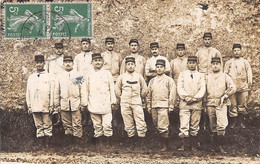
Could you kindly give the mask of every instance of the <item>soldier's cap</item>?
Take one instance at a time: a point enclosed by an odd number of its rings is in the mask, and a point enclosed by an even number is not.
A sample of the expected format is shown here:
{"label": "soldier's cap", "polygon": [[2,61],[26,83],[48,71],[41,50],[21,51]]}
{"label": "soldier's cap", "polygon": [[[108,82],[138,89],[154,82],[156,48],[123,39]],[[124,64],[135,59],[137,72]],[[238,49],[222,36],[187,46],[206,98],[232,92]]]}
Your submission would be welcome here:
{"label": "soldier's cap", "polygon": [[63,48],[63,43],[59,42],[61,43],[55,43],[55,47],[56,49]]}
{"label": "soldier's cap", "polygon": [[233,43],[233,48],[231,49],[240,48],[241,49],[242,48],[241,44],[235,43],[234,45]]}
{"label": "soldier's cap", "polygon": [[44,56],[42,55],[35,55],[35,61],[44,61]]}
{"label": "soldier's cap", "polygon": [[100,58],[103,58],[101,54],[102,53],[93,53],[92,56],[92,60]]}
{"label": "soldier's cap", "polygon": [[188,57],[187,61],[190,62],[188,61],[193,61],[197,62],[197,56],[188,56]]}
{"label": "soldier's cap", "polygon": [[177,43],[176,49],[185,49],[185,44],[183,43]]}
{"label": "soldier's cap", "polygon": [[91,43],[91,40],[88,38],[82,38],[81,40],[81,44],[82,42],[86,42]]}
{"label": "soldier's cap", "polygon": [[211,63],[216,62],[221,63],[221,61],[220,57],[214,57],[211,59]]}
{"label": "soldier's cap", "polygon": [[64,56],[63,59],[63,61],[73,61],[73,60],[72,56]]}
{"label": "soldier's cap", "polygon": [[135,58],[133,57],[126,57],[125,59],[125,63],[131,62],[135,63]]}
{"label": "soldier's cap", "polygon": [[139,46],[139,43],[137,39],[132,39],[129,41],[129,45],[132,43],[137,43]]}
{"label": "soldier's cap", "polygon": [[161,59],[159,59],[157,60],[155,65],[157,66],[158,65],[163,65],[165,68],[165,60]]}
{"label": "soldier's cap", "polygon": [[157,42],[152,42],[154,43],[150,43],[150,47],[151,49],[155,47],[158,48],[159,48],[159,43]]}
{"label": "soldier's cap", "polygon": [[203,36],[203,40],[205,37],[210,37],[212,40],[212,33],[210,32],[205,32]]}
{"label": "soldier's cap", "polygon": [[107,37],[105,40],[105,43],[109,42],[114,43],[115,43],[115,39],[111,37]]}

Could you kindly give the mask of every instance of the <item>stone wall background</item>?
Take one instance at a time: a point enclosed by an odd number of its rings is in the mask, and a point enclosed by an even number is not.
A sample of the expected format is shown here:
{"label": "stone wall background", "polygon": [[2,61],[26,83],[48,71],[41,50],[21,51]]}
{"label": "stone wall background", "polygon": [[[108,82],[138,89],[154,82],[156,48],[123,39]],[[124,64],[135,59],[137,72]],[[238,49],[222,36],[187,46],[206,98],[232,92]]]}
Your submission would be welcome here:
{"label": "stone wall background", "polygon": [[[137,38],[141,46],[140,50],[146,58],[149,56],[149,43],[155,41],[159,41],[161,53],[170,59],[175,57],[175,47],[177,42],[182,42],[186,44],[187,49],[189,54],[194,54],[202,44],[202,36],[204,32],[209,31],[213,32],[213,46],[217,48],[222,54],[224,61],[228,60],[231,56],[233,43],[241,43],[243,47],[243,56],[250,61],[253,71],[253,86],[250,101],[254,104],[260,104],[260,74],[259,63],[260,59],[259,48],[259,24],[260,17],[259,4],[259,0],[215,0],[213,1],[203,0],[113,0],[101,1],[95,0],[89,0],[93,5],[94,36],[92,40],[92,46],[94,51],[105,51],[104,40],[107,36],[113,36],[116,40],[116,44],[115,51],[120,52],[124,57],[128,51],[128,43],[131,38]],[[22,40],[4,39],[4,11],[3,4],[1,4],[1,32],[0,36],[1,42],[0,53],[0,58],[1,62],[0,67],[1,73],[0,80],[1,84],[0,97],[2,109],[25,109],[25,97],[27,78],[34,70],[34,54],[39,52],[43,54],[47,57],[54,53],[53,43],[60,41],[56,39],[44,40]],[[74,56],[80,52],[80,39],[62,40],[66,46],[65,50],[65,54],[70,54]]]}

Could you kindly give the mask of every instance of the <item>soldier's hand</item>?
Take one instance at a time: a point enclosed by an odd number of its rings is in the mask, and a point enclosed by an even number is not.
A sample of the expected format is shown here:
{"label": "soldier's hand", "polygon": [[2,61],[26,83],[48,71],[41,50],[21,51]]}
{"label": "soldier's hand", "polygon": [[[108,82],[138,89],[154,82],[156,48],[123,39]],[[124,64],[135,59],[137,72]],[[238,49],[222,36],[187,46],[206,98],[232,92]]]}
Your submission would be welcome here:
{"label": "soldier's hand", "polygon": [[111,104],[111,110],[117,110],[118,109],[117,106],[118,108],[117,104]]}
{"label": "soldier's hand", "polygon": [[226,98],[229,98],[227,97],[229,96],[225,95],[221,97],[220,103],[220,107],[223,107],[224,102]]}
{"label": "soldier's hand", "polygon": [[28,109],[28,114],[32,114],[32,108],[30,106]]}
{"label": "soldier's hand", "polygon": [[174,111],[174,108],[170,107],[169,109],[169,113]]}
{"label": "soldier's hand", "polygon": [[49,114],[53,114],[54,110],[54,109],[51,105],[49,108]]}
{"label": "soldier's hand", "polygon": [[88,107],[86,106],[80,106],[79,108],[80,112],[82,112]]}
{"label": "soldier's hand", "polygon": [[148,113],[152,114],[151,113],[151,108],[149,108],[151,107],[147,108]]}
{"label": "soldier's hand", "polygon": [[187,103],[187,104],[191,104],[193,102],[193,98],[191,97],[186,97],[185,100]]}

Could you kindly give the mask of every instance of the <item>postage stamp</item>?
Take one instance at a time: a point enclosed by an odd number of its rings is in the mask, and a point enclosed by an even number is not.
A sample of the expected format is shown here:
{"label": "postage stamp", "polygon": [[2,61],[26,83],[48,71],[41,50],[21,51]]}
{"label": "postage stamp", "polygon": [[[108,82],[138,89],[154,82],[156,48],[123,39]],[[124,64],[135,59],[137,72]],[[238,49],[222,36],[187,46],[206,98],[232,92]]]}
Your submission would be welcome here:
{"label": "postage stamp", "polygon": [[46,4],[5,4],[5,38],[47,38],[47,30],[46,32],[47,19]]}
{"label": "postage stamp", "polygon": [[93,36],[92,19],[92,4],[90,3],[54,3],[50,4],[50,25],[52,30],[50,32],[50,37],[54,38],[69,37],[67,36],[76,37],[88,37],[88,38]]}

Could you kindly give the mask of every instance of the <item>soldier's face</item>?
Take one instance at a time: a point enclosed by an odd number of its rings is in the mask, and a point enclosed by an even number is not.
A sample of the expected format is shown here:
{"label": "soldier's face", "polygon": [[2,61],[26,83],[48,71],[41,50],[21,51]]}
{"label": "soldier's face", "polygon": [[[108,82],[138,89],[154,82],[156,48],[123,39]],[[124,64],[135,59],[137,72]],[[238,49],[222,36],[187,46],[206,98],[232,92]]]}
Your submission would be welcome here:
{"label": "soldier's face", "polygon": [[185,55],[185,49],[181,48],[178,48],[177,51],[177,56],[180,56],[181,57]]}
{"label": "soldier's face", "polygon": [[36,67],[38,71],[39,71],[43,70],[45,62],[43,61],[36,61]]}
{"label": "soldier's face", "polygon": [[69,71],[73,69],[73,61],[63,61],[64,69],[67,71]]}
{"label": "soldier's face", "polygon": [[135,71],[135,68],[136,66],[134,62],[127,62],[126,65],[126,70],[131,73]]}
{"label": "soldier's face", "polygon": [[218,62],[212,62],[213,73],[214,72],[219,72],[220,70],[221,64]]}
{"label": "soldier's face", "polygon": [[105,45],[108,51],[113,51],[114,45],[114,43],[112,42],[107,42]]}
{"label": "soldier's face", "polygon": [[158,56],[159,48],[155,47],[153,47],[152,49],[151,47],[151,52],[153,56]]}
{"label": "soldier's face", "polygon": [[235,58],[239,58],[241,55],[241,49],[239,48],[235,48],[234,47],[233,52]]}
{"label": "soldier's face", "polygon": [[211,41],[213,40],[209,37],[204,37],[203,42],[204,40],[204,44],[206,47],[210,47],[211,45]]}
{"label": "soldier's face", "polygon": [[92,61],[92,62],[94,69],[98,69],[98,70],[102,68],[103,64],[103,58],[98,58],[93,60]]}
{"label": "soldier's face", "polygon": [[62,55],[63,53],[63,48],[56,48],[56,54],[58,55]]}
{"label": "soldier's face", "polygon": [[156,71],[158,75],[160,75],[164,74],[165,68],[165,66],[161,65],[156,65]]}
{"label": "soldier's face", "polygon": [[194,71],[196,68],[197,62],[193,61],[188,61],[187,64],[189,70]]}
{"label": "soldier's face", "polygon": [[131,43],[130,46],[130,51],[133,53],[137,53],[139,49],[139,45],[136,43]]}
{"label": "soldier's face", "polygon": [[82,47],[83,52],[84,51],[88,51],[90,48],[90,43],[86,41],[84,41],[81,43]]}

